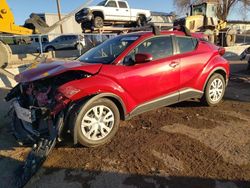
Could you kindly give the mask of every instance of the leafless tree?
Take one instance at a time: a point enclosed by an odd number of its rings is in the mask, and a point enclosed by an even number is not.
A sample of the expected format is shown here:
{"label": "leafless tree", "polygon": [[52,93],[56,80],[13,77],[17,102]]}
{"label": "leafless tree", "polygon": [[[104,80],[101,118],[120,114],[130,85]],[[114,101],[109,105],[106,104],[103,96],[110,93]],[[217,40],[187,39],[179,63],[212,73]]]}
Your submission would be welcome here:
{"label": "leafless tree", "polygon": [[187,10],[191,4],[195,4],[205,2],[213,2],[218,4],[218,8],[217,15],[220,19],[225,20],[226,20],[229,14],[231,9],[238,3],[240,3],[241,4],[243,8],[248,8],[250,5],[250,0],[178,0],[174,1],[175,6],[181,10]]}

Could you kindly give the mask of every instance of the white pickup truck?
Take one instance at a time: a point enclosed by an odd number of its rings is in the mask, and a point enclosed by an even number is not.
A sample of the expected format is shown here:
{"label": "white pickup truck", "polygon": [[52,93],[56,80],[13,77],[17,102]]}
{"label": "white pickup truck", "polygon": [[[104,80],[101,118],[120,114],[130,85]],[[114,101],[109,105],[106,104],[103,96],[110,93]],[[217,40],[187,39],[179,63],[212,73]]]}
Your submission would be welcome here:
{"label": "white pickup truck", "polygon": [[151,13],[149,10],[135,9],[131,9],[129,6],[128,2],[124,0],[106,0],[101,2],[96,6],[92,6],[85,8],[81,10],[75,15],[75,19],[78,23],[82,25],[82,29],[89,29],[92,27],[97,28],[101,28],[105,25],[112,25],[116,24],[129,25],[133,24],[134,25],[142,26],[146,24],[149,19],[150,21]]}

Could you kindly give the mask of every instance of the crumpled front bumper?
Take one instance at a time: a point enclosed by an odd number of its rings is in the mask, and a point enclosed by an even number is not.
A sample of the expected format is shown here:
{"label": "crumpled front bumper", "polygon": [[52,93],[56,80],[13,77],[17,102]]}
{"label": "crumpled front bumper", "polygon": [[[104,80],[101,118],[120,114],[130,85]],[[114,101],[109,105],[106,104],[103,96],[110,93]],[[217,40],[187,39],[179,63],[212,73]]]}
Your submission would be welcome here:
{"label": "crumpled front bumper", "polygon": [[[12,104],[13,108],[12,119],[11,129],[12,133],[17,140],[19,144],[23,145],[32,144],[36,143],[36,142],[42,138],[47,138],[56,137],[55,132],[56,131],[49,130],[54,128],[53,122],[50,118],[42,117],[42,113],[44,113],[45,109],[41,108],[31,109],[26,109],[21,107],[18,101],[19,100],[13,100]],[[41,116],[41,117],[38,117],[38,113]],[[50,133],[53,132],[53,134]]]}
{"label": "crumpled front bumper", "polygon": [[89,22],[90,21],[93,19],[93,15],[94,14],[90,13],[86,15],[79,14],[81,15],[76,15],[75,19],[77,23]]}

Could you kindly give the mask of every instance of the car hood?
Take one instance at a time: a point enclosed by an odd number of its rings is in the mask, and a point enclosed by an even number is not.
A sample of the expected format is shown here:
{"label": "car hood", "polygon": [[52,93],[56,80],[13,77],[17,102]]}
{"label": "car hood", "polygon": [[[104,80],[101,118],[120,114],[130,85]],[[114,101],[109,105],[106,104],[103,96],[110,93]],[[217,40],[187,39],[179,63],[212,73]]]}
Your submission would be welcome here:
{"label": "car hood", "polygon": [[52,77],[68,71],[82,71],[90,74],[94,74],[98,73],[102,66],[102,64],[93,64],[85,63],[77,61],[73,62],[68,62],[54,61],[56,62],[45,63],[41,63],[37,65],[33,65],[28,69],[21,73],[15,76],[15,80],[20,83],[30,82],[49,77]]}

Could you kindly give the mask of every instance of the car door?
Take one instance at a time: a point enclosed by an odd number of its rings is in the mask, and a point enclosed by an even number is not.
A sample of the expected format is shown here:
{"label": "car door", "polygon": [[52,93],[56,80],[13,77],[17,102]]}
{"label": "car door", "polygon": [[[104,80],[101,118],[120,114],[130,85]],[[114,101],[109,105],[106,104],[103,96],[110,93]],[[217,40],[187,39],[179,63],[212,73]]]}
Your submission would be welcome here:
{"label": "car door", "polygon": [[[149,104],[148,108],[150,109],[153,105],[159,106],[166,105],[172,103],[177,102],[179,97],[179,81],[180,77],[179,66],[179,61],[173,54],[174,51],[172,43],[172,36],[158,36],[146,40],[129,53],[124,60],[125,67],[122,74],[123,75],[119,77],[124,79],[119,80],[120,84],[133,99],[137,105],[142,105]],[[141,64],[137,64],[130,66],[126,66],[126,59],[134,59],[134,55],[139,53],[147,53],[153,55],[153,60],[149,62]]]}
{"label": "car door", "polygon": [[76,44],[77,40],[77,36],[75,35],[70,35],[66,38],[68,39],[65,41],[66,46],[64,47],[69,48],[74,48]]}
{"label": "car door", "polygon": [[105,6],[105,20],[121,20],[120,16],[119,15],[119,9],[116,1],[110,0],[109,2],[108,0]]}
{"label": "car door", "polygon": [[200,75],[201,75],[204,68],[206,64],[211,57],[211,53],[209,51],[199,50],[199,43],[197,39],[191,37],[185,36],[176,36],[176,40],[178,48],[179,48],[180,68],[180,85],[181,93],[185,93],[187,92],[195,94],[199,88],[195,87]]}
{"label": "car door", "polygon": [[53,46],[56,48],[54,49],[61,49],[65,46],[64,45],[65,36],[61,36],[57,37],[53,42]]}
{"label": "car door", "polygon": [[124,21],[131,21],[131,15],[130,10],[127,3],[124,1],[118,1],[119,8],[118,15],[119,15],[121,20]]}

